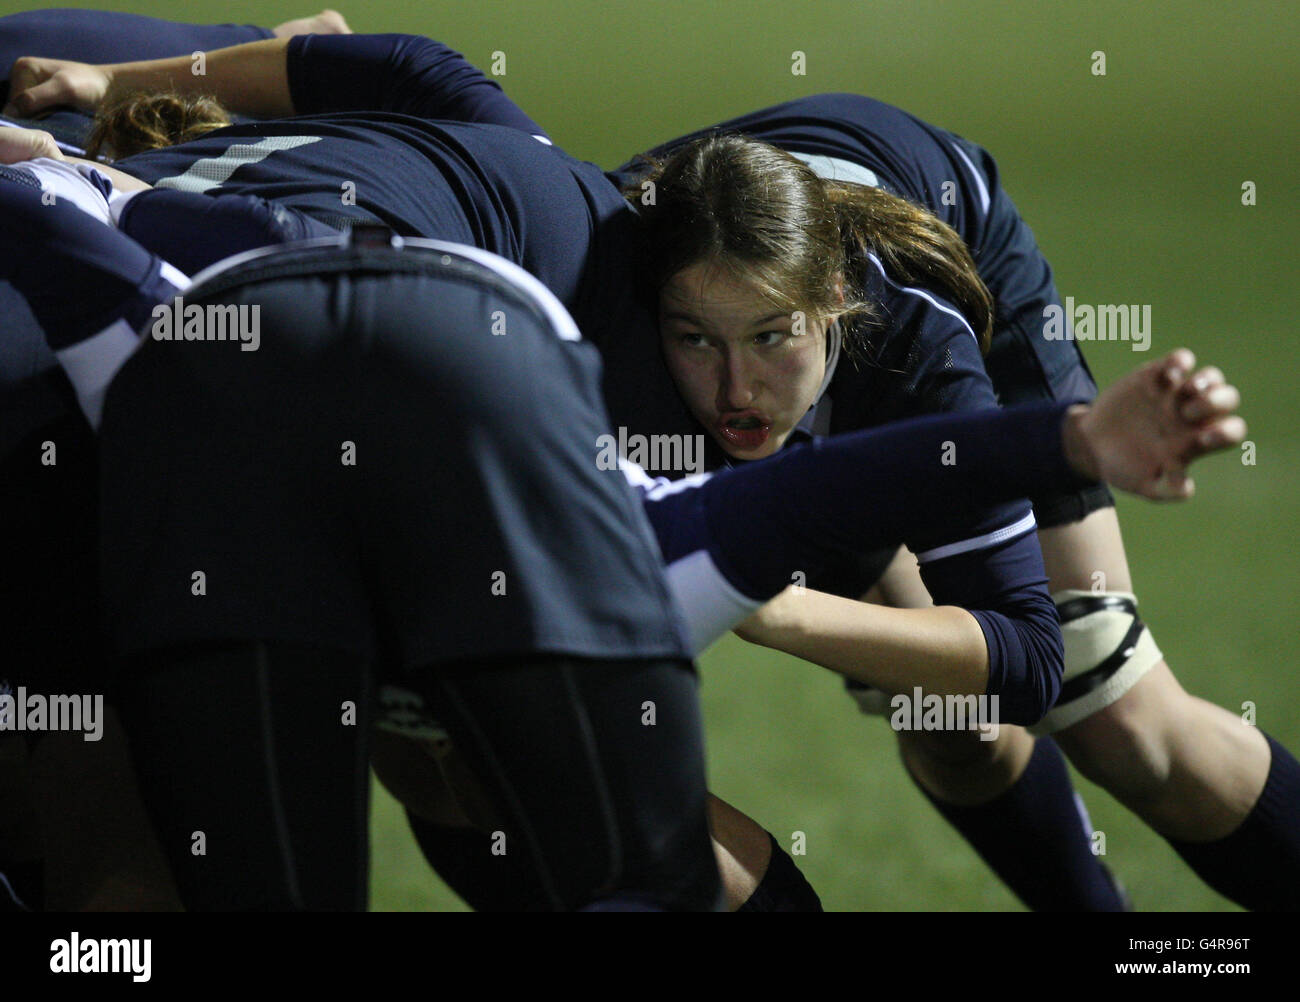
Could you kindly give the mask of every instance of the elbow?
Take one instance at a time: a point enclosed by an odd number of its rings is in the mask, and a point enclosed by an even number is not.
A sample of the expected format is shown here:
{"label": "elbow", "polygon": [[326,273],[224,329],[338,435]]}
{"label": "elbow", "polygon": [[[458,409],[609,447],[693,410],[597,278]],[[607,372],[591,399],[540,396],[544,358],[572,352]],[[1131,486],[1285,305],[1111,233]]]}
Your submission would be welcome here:
{"label": "elbow", "polygon": [[1033,630],[1031,635],[1024,638],[1026,661],[1023,685],[1014,700],[1001,700],[1005,722],[1022,726],[1030,726],[1039,722],[1054,705],[1060,693],[1064,670],[1064,658],[1063,641],[1058,627],[1053,622],[1050,629],[1042,628]]}
{"label": "elbow", "polygon": [[1053,611],[1052,617],[1026,617],[1005,621],[995,644],[990,636],[990,680],[988,693],[998,697],[998,714],[1001,723],[1029,726],[1039,722],[1053,706],[1060,692],[1064,670],[1063,640]]}

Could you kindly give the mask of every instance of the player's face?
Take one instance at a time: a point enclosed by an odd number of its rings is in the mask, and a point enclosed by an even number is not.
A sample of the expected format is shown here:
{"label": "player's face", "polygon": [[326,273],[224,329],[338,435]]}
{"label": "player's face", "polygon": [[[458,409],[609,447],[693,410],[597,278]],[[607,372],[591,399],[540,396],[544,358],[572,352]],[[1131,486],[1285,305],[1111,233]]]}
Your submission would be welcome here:
{"label": "player's face", "polygon": [[757,459],[776,453],[815,400],[826,371],[826,320],[809,316],[797,325],[792,314],[779,312],[754,288],[729,278],[721,269],[698,263],[676,274],[660,294],[659,325],[669,370],[693,414],[727,453],[741,459]]}

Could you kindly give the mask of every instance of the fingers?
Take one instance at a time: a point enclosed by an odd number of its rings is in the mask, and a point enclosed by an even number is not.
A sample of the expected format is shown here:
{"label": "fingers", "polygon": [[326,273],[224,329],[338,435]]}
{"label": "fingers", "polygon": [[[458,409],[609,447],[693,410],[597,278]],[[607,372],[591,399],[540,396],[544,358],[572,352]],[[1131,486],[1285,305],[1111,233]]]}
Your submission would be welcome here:
{"label": "fingers", "polygon": [[1203,391],[1215,386],[1223,384],[1226,380],[1221,370],[1216,366],[1204,366],[1184,381],[1180,388],[1180,392],[1189,395],[1193,393]]}
{"label": "fingers", "polygon": [[1237,388],[1227,383],[1223,372],[1216,366],[1207,366],[1189,375],[1195,357],[1190,352],[1182,349],[1155,363],[1160,368],[1160,380],[1163,385],[1174,390],[1179,416],[1183,420],[1194,424],[1225,417],[1234,413],[1241,404],[1241,395]]}
{"label": "fingers", "polygon": [[55,87],[51,87],[52,80],[43,83],[31,85],[20,91],[15,86],[11,91],[10,100],[3,110],[3,114],[25,118],[34,117],[39,111],[56,103]]}
{"label": "fingers", "polygon": [[11,102],[18,115],[30,118],[42,110],[63,104],[71,105],[75,103],[64,78],[56,74],[47,80],[13,96]]}
{"label": "fingers", "polygon": [[36,109],[32,105],[32,99],[26,94],[29,90],[47,79],[51,74],[46,72],[40,60],[30,57],[21,57],[13,62],[10,74],[10,91],[9,100],[3,110],[3,114],[28,118]]}
{"label": "fingers", "polygon": [[5,114],[23,117],[31,117],[44,110],[61,105],[80,107],[75,82],[69,68],[79,65],[60,60],[41,59],[32,57],[21,57],[14,62],[11,74],[10,99],[4,110]]}
{"label": "fingers", "polygon": [[1186,500],[1194,496],[1195,490],[1194,482],[1186,473],[1184,469],[1166,471],[1143,493],[1148,498],[1159,501],[1179,501]]}
{"label": "fingers", "polygon": [[1217,384],[1205,390],[1193,390],[1179,410],[1180,415],[1186,422],[1197,423],[1229,415],[1235,412],[1242,402],[1240,392],[1233,386],[1225,384]]}
{"label": "fingers", "polygon": [[64,159],[51,135],[45,131],[14,128],[0,128],[0,163],[11,164],[42,157],[54,159]]}
{"label": "fingers", "polygon": [[1246,422],[1236,415],[1222,418],[1198,433],[1194,443],[1195,455],[1201,455],[1238,445],[1245,440],[1247,432]]}
{"label": "fingers", "polygon": [[1164,388],[1177,388],[1181,386],[1195,366],[1195,356],[1190,350],[1183,348],[1178,348],[1163,358],[1149,364],[1157,370],[1158,385]]}

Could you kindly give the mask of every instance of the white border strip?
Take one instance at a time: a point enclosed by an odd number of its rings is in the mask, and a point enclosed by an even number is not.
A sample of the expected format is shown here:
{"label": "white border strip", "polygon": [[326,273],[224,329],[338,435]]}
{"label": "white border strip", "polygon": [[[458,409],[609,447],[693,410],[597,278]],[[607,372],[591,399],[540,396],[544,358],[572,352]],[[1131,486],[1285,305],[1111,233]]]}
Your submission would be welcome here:
{"label": "white border strip", "polygon": [[993,546],[1030,531],[1036,528],[1036,520],[1032,509],[1026,516],[1013,524],[983,535],[944,545],[916,554],[919,563],[931,562],[975,550]]}
{"label": "white border strip", "polygon": [[975,178],[984,214],[988,215],[991,203],[991,199],[983,177],[964,151],[956,143],[950,144],[964,162]]}
{"label": "white border strip", "polygon": [[706,550],[698,550],[666,566],[666,575],[668,586],[686,627],[690,654],[694,658],[716,640],[746,619],[764,604],[740,593],[720,571]]}

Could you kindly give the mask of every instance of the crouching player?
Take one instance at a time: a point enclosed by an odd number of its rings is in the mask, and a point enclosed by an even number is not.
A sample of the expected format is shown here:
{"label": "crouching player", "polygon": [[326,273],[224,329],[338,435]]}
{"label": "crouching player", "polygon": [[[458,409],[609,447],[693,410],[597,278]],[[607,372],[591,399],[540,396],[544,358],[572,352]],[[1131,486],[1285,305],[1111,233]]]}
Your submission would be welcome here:
{"label": "crouching player", "polygon": [[[6,247],[3,276],[23,292],[93,417],[112,377],[102,415],[104,592],[114,643],[124,654],[117,693],[144,799],[188,909],[353,909],[366,904],[369,696],[376,672],[414,684],[435,706],[490,789],[508,825],[508,851],[528,861],[555,907],[712,909],[719,890],[704,811],[704,770],[694,675],[647,523],[620,473],[598,470],[591,453],[603,428],[595,351],[578,340],[571,321],[521,275],[464,254],[374,258],[359,250],[228,273],[194,304],[252,305],[259,342],[146,340],[138,353],[135,333],[187,283],[125,237],[66,204],[41,205],[38,193],[9,182],[4,209],[19,239]],[[642,728],[637,708],[648,699],[659,707],[659,726]],[[494,313],[505,317],[507,334],[493,337]]]}

